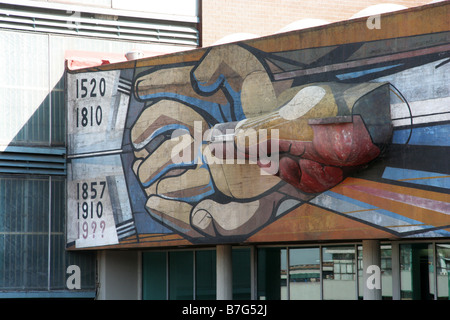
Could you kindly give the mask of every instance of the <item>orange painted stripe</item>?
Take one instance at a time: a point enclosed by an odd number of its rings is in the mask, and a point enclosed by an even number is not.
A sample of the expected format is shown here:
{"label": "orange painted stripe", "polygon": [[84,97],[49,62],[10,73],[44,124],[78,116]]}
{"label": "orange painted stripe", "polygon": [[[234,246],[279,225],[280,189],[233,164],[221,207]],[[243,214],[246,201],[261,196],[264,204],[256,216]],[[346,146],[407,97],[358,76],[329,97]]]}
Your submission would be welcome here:
{"label": "orange painted stripe", "polygon": [[246,242],[267,242],[300,241],[337,240],[366,239],[392,239],[397,237],[392,234],[346,217],[315,206],[309,204],[305,204],[264,228],[249,238]]}
{"label": "orange painted stripe", "polygon": [[[387,210],[424,223],[430,225],[437,227],[450,225],[450,215],[429,208],[423,207],[410,201],[412,197],[416,197],[415,202],[421,199],[428,200],[433,200],[440,203],[448,204],[450,195],[434,192],[387,184],[360,179],[354,178],[348,178],[342,183],[331,190],[332,191],[346,196],[372,205],[378,208]],[[396,200],[387,198],[376,192],[369,192],[362,190],[358,190],[358,186],[364,186],[372,188],[375,190],[385,191],[397,194],[399,198],[404,198],[405,201]]]}

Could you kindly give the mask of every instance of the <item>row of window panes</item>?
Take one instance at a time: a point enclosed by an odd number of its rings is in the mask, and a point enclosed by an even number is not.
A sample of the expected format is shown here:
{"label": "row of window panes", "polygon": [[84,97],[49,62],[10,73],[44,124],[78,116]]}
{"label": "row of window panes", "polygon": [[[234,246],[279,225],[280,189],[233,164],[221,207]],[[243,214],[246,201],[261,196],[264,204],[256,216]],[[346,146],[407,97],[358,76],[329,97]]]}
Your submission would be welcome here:
{"label": "row of window panes", "polygon": [[294,300],[345,299],[356,299],[356,246],[341,246],[342,247],[286,248],[259,248],[258,253],[258,299],[277,300]]}
{"label": "row of window panes", "polygon": [[[0,143],[27,145],[65,145],[65,110],[63,74],[64,70],[64,60],[49,58],[53,47],[49,44],[49,35],[5,30],[0,30],[0,41],[3,47],[0,57],[5,64],[0,77],[0,93],[2,97],[0,104],[0,110],[9,116],[0,119]],[[30,60],[30,52],[34,53]],[[59,77],[56,78],[55,70]]]}
{"label": "row of window panes", "polygon": [[[362,246],[349,245],[306,248],[287,248],[275,247],[259,248],[257,252],[257,299],[278,300],[288,299],[292,300],[301,299],[328,299],[344,300],[362,299],[363,287],[362,262]],[[215,269],[215,250],[201,250],[197,251],[144,252],[143,299],[215,299],[216,282]],[[450,244],[436,244],[437,278],[434,277],[433,244],[401,244],[400,249],[400,265],[401,299],[434,299],[435,283],[437,284],[437,299],[449,299]],[[251,292],[250,269],[250,249],[233,250],[233,299],[250,299]],[[392,251],[390,245],[383,245],[381,249],[382,299],[392,299],[392,266],[391,257]],[[427,275],[420,285],[412,280],[419,275]]]}
{"label": "row of window panes", "polygon": [[[167,299],[171,300],[180,299],[215,299],[216,289],[216,261],[215,250],[148,252],[143,254],[143,299],[150,300]],[[294,249],[276,248],[263,248],[258,250],[258,299],[269,299],[273,300],[282,299],[320,299],[321,282],[320,267],[320,248],[298,248]],[[329,299],[356,299],[355,248],[349,247],[323,249],[323,280]],[[251,299],[250,260],[250,249],[234,249],[232,254],[233,270],[233,299]],[[343,253],[339,251],[345,251],[345,264],[340,264],[340,260],[333,260],[334,252]],[[340,265],[340,272],[335,275],[334,268],[334,262]],[[335,298],[332,294],[336,286],[341,288],[337,293],[341,295]],[[342,291],[346,292],[346,297],[342,296]],[[286,265],[290,265],[287,273]]]}
{"label": "row of window panes", "polygon": [[51,290],[67,290],[66,284],[67,274],[66,270],[69,265],[76,265],[80,267],[81,273],[81,289],[90,290],[95,289],[95,252],[66,252],[65,247],[65,179],[60,177],[28,176],[0,176],[0,291],[6,292],[10,291]]}
{"label": "row of window panes", "polygon": [[[143,300],[190,300],[194,299],[199,300],[214,300],[216,297],[216,254],[215,250],[199,250],[195,251],[147,252],[143,254]],[[233,300],[247,299],[251,299],[250,286],[250,249],[239,249],[232,252],[233,268]]]}

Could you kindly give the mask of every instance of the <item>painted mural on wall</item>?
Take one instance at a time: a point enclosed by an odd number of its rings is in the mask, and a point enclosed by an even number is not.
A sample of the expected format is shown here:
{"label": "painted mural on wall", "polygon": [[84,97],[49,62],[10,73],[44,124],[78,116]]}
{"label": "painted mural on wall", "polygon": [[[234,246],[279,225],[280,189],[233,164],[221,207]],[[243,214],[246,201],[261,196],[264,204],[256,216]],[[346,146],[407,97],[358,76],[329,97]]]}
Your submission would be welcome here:
{"label": "painted mural on wall", "polygon": [[[190,51],[184,53],[68,73],[68,247],[118,246],[123,247],[167,246],[206,243],[357,239],[366,238],[449,237],[450,233],[449,168],[450,89],[449,84],[450,34],[448,30],[428,34],[426,26],[415,26],[422,32],[401,36],[380,35],[369,41],[357,41],[344,33],[320,46],[295,46],[299,38],[308,36],[310,40],[330,32],[329,25],[310,32],[295,32],[256,40]],[[340,29],[361,27],[365,21],[354,21],[332,27]]]}

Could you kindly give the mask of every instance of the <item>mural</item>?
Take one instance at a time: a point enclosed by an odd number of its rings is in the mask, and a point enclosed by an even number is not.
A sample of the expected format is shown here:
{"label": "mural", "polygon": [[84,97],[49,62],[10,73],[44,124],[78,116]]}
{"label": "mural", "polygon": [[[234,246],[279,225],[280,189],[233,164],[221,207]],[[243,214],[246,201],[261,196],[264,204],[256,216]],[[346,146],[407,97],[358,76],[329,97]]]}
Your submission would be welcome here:
{"label": "mural", "polygon": [[[445,14],[442,31],[427,32],[427,26],[416,26],[411,35],[389,36],[377,30],[363,30],[368,41],[357,41],[346,33],[331,39],[327,34],[334,29],[361,28],[365,21],[360,20],[254,40],[68,73],[68,248],[108,246],[127,247],[284,241],[422,237],[446,237],[450,236],[449,167],[450,90],[449,86],[450,32],[445,29]],[[388,22],[406,15],[422,15],[421,11],[391,14]],[[317,46],[304,45],[318,37],[330,42]]]}

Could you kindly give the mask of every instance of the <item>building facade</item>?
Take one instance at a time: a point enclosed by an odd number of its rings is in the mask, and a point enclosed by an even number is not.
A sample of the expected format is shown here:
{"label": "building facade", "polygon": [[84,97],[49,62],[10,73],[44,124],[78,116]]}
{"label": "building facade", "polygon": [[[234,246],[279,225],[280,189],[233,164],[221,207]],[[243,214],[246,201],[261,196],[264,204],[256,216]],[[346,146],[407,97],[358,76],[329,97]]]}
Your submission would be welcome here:
{"label": "building facade", "polygon": [[404,0],[382,1],[373,0],[351,1],[333,1],[329,0],[323,1],[318,6],[316,1],[307,0],[303,1],[292,0],[274,1],[266,1],[248,0],[244,2],[235,0],[229,0],[225,2],[221,1],[201,1],[202,37],[201,41],[202,46],[210,46],[215,44],[272,35],[278,33],[337,22],[384,12],[399,10],[428,4],[437,1],[417,0]]}
{"label": "building facade", "polygon": [[[66,130],[65,75],[66,63],[71,68],[126,60],[125,55],[128,51],[139,50],[146,56],[196,48],[198,43],[196,3],[189,0],[189,8],[181,15],[172,11],[169,18],[167,8],[154,6],[150,12],[143,8],[139,12],[130,10],[129,4],[122,1],[96,1],[1,1],[0,6],[0,54],[3,64],[0,80],[1,95],[0,144],[0,298],[51,297],[95,298],[97,281],[96,252],[69,252],[65,251],[66,181]],[[80,290],[69,290],[67,280],[75,271],[69,266],[78,266],[77,274]]]}
{"label": "building facade", "polygon": [[[433,299],[448,299],[448,279],[445,262],[448,257],[447,125],[448,119],[448,27],[446,22],[448,2],[346,21],[254,39],[202,48],[181,53],[82,69],[67,74],[68,150],[67,249],[75,250],[101,249],[106,299],[120,290],[107,290],[123,284],[123,273],[128,275],[129,291],[145,299]],[[125,253],[112,249],[128,249]]]}

